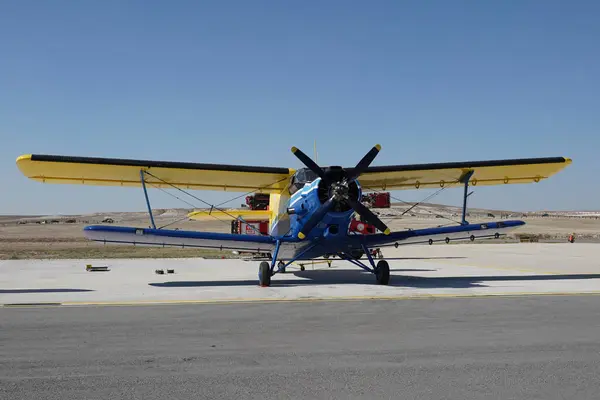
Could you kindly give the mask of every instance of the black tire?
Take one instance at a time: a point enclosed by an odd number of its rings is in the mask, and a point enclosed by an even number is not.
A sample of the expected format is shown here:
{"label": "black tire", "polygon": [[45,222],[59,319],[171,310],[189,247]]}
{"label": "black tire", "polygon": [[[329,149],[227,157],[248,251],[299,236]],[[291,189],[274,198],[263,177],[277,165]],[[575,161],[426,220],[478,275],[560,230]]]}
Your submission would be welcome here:
{"label": "black tire", "polygon": [[268,262],[264,261],[260,263],[258,276],[259,278],[259,285],[263,287],[267,287],[270,286],[271,280],[271,274],[270,265]]}
{"label": "black tire", "polygon": [[388,263],[384,260],[380,260],[377,264],[377,266],[375,272],[376,280],[377,284],[382,285],[388,285],[390,280],[390,272]]}

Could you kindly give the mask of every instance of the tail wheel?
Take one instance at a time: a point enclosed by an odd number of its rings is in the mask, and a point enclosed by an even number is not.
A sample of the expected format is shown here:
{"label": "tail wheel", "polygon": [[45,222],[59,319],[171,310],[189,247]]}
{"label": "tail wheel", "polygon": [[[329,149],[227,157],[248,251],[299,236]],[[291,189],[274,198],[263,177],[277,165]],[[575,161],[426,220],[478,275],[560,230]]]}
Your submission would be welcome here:
{"label": "tail wheel", "polygon": [[263,287],[267,287],[270,286],[271,280],[271,271],[270,266],[268,262],[262,261],[264,262],[260,262],[258,278],[259,276],[259,285]]}
{"label": "tail wheel", "polygon": [[361,259],[364,254],[365,253],[361,250],[352,250],[350,254],[351,254],[352,258],[357,259],[355,260]]}
{"label": "tail wheel", "polygon": [[286,273],[285,263],[283,261],[279,261],[278,264],[278,268],[280,269],[279,272],[282,273]]}
{"label": "tail wheel", "polygon": [[382,285],[387,285],[389,284],[390,276],[390,272],[388,263],[384,260],[380,260],[377,264],[377,266],[375,270],[375,273],[377,284]]}

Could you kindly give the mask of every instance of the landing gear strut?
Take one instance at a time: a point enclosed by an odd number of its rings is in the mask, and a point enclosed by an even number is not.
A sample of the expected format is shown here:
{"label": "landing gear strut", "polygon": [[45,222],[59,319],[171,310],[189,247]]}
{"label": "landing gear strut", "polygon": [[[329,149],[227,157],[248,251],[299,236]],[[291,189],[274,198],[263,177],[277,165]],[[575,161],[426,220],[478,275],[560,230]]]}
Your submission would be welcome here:
{"label": "landing gear strut", "polygon": [[[380,285],[388,285],[390,280],[390,270],[387,261],[380,259],[376,264],[372,252],[368,249],[366,245],[361,245],[363,255],[366,255],[369,263],[370,267],[359,260],[354,258],[351,252],[347,253],[339,253],[339,257],[361,268],[366,271],[374,274],[376,279],[376,283]],[[382,256],[379,251],[380,258]]]}
{"label": "landing gear strut", "polygon": [[[338,253],[339,257],[365,270],[374,274],[376,279],[376,283],[380,285],[388,285],[390,281],[390,271],[388,262],[382,259],[380,259],[376,264],[373,255],[378,253],[381,258],[382,254],[378,249],[371,252],[367,246],[363,244],[360,249],[354,249],[362,252],[362,255],[366,255],[370,265],[370,267],[354,257],[357,254],[345,253]],[[277,261],[277,259],[281,242],[278,241],[276,245],[275,250],[270,262],[264,261],[260,263],[258,276],[259,280],[259,285],[263,287],[268,287],[271,283],[271,277],[278,273],[284,273],[287,266],[302,258],[303,255],[314,248],[318,244],[313,244],[308,246],[291,260],[285,261],[281,260]],[[301,271],[305,270],[304,265],[300,264]],[[327,260],[329,267],[331,262]]]}

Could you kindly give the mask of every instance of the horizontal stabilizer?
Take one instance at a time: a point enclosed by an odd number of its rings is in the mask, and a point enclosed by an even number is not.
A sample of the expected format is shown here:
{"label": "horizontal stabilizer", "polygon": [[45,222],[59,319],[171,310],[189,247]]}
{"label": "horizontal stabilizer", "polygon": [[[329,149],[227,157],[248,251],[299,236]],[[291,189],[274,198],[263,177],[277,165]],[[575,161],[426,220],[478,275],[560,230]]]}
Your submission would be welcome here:
{"label": "horizontal stabilizer", "polygon": [[216,219],[223,220],[228,220],[241,219],[245,221],[268,221],[270,218],[272,213],[268,210],[257,210],[231,209],[230,210],[196,211],[188,214],[189,218],[194,220],[207,221]]}

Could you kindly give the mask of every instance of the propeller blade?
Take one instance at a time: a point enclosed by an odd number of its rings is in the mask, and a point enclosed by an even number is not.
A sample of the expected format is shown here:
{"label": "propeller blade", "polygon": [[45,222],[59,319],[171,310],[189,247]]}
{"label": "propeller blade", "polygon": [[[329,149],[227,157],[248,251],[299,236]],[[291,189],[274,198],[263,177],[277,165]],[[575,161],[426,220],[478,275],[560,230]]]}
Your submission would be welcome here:
{"label": "propeller blade", "polygon": [[332,208],[334,200],[333,197],[325,202],[320,208],[315,211],[304,225],[298,235],[299,239],[304,239],[310,232],[322,219],[328,211]]}
{"label": "propeller blade", "polygon": [[316,174],[323,179],[325,178],[325,174],[323,170],[309,157],[299,149],[293,146],[291,150],[296,157],[312,171]]}
{"label": "propeller blade", "polygon": [[350,199],[345,200],[351,205],[354,210],[358,213],[365,222],[369,223],[375,226],[379,230],[383,232],[383,233],[387,235],[390,233],[390,229],[369,209],[360,202],[356,202]]}
{"label": "propeller blade", "polygon": [[362,158],[353,170],[352,169],[349,175],[348,180],[352,180],[358,178],[369,166],[373,161],[378,154],[381,148],[380,144],[377,144]]}

